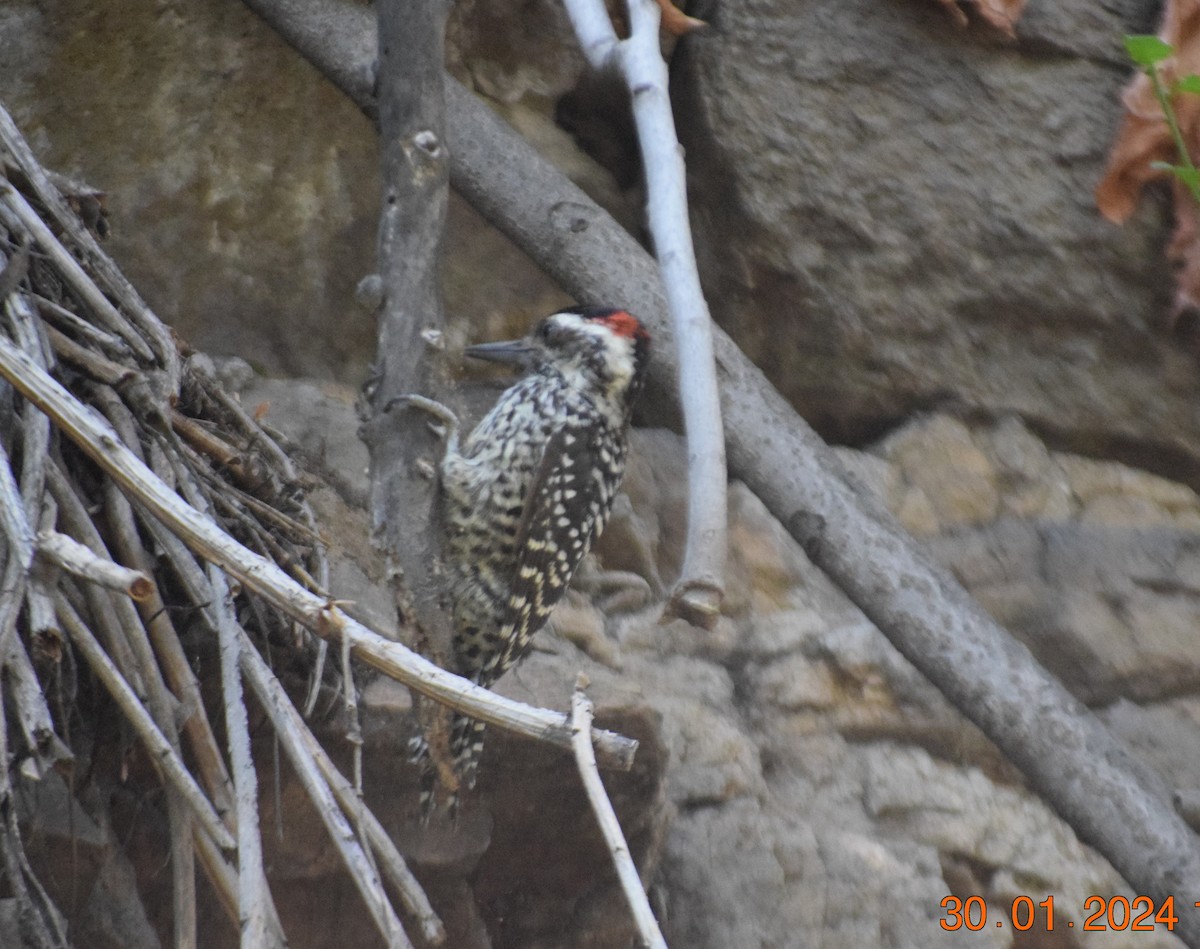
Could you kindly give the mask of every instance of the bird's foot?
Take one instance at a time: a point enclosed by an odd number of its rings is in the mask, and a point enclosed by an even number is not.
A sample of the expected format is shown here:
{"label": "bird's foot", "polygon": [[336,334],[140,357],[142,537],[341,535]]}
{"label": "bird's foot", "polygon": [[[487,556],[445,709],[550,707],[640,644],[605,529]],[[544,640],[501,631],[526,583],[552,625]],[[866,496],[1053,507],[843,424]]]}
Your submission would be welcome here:
{"label": "bird's foot", "polygon": [[425,412],[438,421],[429,423],[430,429],[436,437],[444,441],[449,451],[457,451],[459,420],[456,414],[448,407],[437,401],[418,394],[405,394],[391,399],[385,407],[385,412],[397,408],[415,408]]}

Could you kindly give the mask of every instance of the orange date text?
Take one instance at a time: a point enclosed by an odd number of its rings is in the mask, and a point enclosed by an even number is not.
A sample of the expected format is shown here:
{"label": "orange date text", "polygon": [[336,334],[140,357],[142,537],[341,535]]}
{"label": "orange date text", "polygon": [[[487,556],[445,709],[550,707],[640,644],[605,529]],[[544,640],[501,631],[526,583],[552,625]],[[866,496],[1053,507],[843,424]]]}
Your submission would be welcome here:
{"label": "orange date text", "polygon": [[951,895],[943,898],[940,904],[944,913],[938,924],[946,931],[980,931],[986,927],[1014,929],[1023,932],[1031,930],[1054,932],[1056,927],[1086,931],[1117,931],[1154,932],[1159,925],[1172,933],[1178,921],[1173,897],[1169,896],[1157,904],[1150,896],[1137,896],[1131,899],[1121,895],[1106,897],[1094,895],[1085,899],[1078,924],[1073,918],[1063,922],[1055,917],[1055,900],[1052,895],[1036,902],[1033,897],[1020,895],[999,907],[976,895],[963,898]]}

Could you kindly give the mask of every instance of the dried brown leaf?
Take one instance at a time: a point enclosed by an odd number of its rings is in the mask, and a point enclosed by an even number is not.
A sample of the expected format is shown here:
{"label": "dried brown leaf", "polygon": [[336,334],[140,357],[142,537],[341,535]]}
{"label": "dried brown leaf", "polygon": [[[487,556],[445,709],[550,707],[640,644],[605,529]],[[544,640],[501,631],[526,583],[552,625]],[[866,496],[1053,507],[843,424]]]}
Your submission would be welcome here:
{"label": "dried brown leaf", "polygon": [[[1015,24],[1020,17],[1028,0],[970,0],[970,5],[976,9],[980,17],[994,27],[1002,31],[1011,38],[1015,36]],[[968,18],[964,8],[965,2],[961,3],[957,0],[938,0],[951,15],[960,27],[965,27],[968,23]]]}
{"label": "dried brown leaf", "polygon": [[[1148,76],[1139,72],[1122,94],[1125,116],[1110,153],[1107,169],[1095,192],[1097,205],[1103,215],[1115,223],[1122,223],[1134,211],[1145,183],[1166,177],[1168,173],[1151,167],[1153,162],[1178,160],[1169,129]],[[1181,77],[1200,72],[1200,3],[1168,0],[1159,36],[1176,50],[1175,55],[1158,66],[1163,81],[1168,87]],[[1173,105],[1184,141],[1193,155],[1200,149],[1200,96],[1184,93],[1173,97]],[[1180,207],[1177,199],[1177,218]]]}
{"label": "dried brown leaf", "polygon": [[672,3],[672,0],[657,0],[661,10],[661,26],[663,30],[674,36],[681,36],[693,31],[707,26],[706,21],[690,17]]}

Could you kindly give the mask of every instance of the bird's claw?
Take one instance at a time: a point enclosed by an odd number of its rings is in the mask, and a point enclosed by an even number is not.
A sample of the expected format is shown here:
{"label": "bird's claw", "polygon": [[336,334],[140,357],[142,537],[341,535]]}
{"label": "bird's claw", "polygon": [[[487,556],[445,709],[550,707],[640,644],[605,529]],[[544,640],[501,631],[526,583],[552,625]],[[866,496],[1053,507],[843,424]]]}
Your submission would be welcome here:
{"label": "bird's claw", "polygon": [[451,409],[437,401],[418,394],[411,393],[394,397],[387,404],[384,411],[389,411],[395,408],[415,408],[433,416],[435,420],[428,423],[429,430],[440,440],[451,441],[457,433],[459,420]]}

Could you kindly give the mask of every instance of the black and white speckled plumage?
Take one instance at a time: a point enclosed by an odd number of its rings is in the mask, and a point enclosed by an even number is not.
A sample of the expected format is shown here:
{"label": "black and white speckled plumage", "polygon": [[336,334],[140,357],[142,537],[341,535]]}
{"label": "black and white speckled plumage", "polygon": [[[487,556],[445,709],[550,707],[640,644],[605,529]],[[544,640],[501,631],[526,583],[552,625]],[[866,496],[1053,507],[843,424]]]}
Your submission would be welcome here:
{"label": "black and white speckled plumage", "polygon": [[[605,525],[624,472],[630,415],[643,383],[649,340],[641,324],[623,310],[582,308],[548,316],[523,344],[508,344],[504,359],[526,364],[530,374],[510,388],[460,446],[451,439],[441,466],[446,557],[455,632],[454,651],[460,673],[488,687],[529,651],[531,638],[545,623],[578,566]],[[472,787],[483,738],[483,725],[459,715],[452,726],[451,749],[462,781]],[[486,358],[499,358],[496,346],[467,351]]]}

